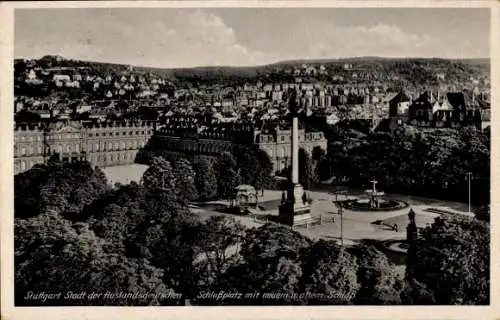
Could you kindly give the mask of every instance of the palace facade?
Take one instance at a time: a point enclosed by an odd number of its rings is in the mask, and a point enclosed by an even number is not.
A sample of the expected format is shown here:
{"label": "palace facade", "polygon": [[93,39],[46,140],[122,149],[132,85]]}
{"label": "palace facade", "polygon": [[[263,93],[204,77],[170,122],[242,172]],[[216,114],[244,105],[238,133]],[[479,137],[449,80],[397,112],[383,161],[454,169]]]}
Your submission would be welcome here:
{"label": "palace facade", "polygon": [[14,135],[14,174],[28,170],[36,164],[44,163],[51,157],[56,157],[64,161],[88,160],[93,166],[113,166],[134,163],[137,152],[145,145],[154,133],[155,122],[111,122],[103,123],[60,121],[58,122],[42,123],[34,125],[28,125],[16,124]]}
{"label": "palace facade", "polygon": [[[155,135],[155,148],[167,151],[181,152],[191,154],[217,155],[223,152],[231,152],[234,144],[251,145],[256,145],[267,153],[272,161],[273,167],[275,172],[283,170],[291,164],[291,151],[290,147],[291,137],[291,129],[278,127],[266,129],[259,128],[246,124],[237,124],[233,123],[209,125],[203,125],[193,120],[188,121],[169,123],[158,128]],[[307,131],[303,129],[299,129],[299,147],[302,148],[311,155],[314,148],[318,147],[326,151],[327,147],[327,141],[322,132]]]}
{"label": "palace facade", "polygon": [[[231,152],[234,144],[251,145],[256,145],[267,153],[271,160],[275,171],[280,171],[289,166],[291,161],[290,154],[291,129],[287,128],[256,129],[254,126],[246,124],[223,123],[206,125],[195,123],[174,121],[157,127],[156,122],[108,122],[102,123],[67,121],[60,121],[33,125],[25,125],[17,124],[14,133],[14,170],[15,174],[28,170],[36,164],[43,164],[50,158],[55,156],[63,161],[87,160],[94,166],[104,167],[131,164],[135,162],[137,154],[148,143],[152,144],[155,149],[201,155],[215,155],[225,152]],[[322,132],[310,132],[300,128],[299,133],[299,146],[311,154],[316,146],[326,151],[327,141]]]}
{"label": "palace facade", "polygon": [[[274,171],[280,171],[291,165],[291,129],[285,129],[275,128],[277,129],[262,132],[258,134],[256,142],[260,149],[264,150],[269,156],[273,164]],[[326,151],[327,149],[327,141],[322,132],[316,131],[311,131],[309,132],[303,129],[298,129],[299,144],[299,148],[303,148],[309,155],[312,155],[314,148],[318,147]]]}

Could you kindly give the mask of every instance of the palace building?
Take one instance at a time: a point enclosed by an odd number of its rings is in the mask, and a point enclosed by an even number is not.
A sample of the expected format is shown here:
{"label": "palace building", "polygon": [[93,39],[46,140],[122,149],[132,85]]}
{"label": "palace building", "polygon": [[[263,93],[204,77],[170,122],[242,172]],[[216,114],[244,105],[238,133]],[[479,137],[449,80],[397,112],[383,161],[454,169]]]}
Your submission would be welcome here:
{"label": "palace building", "polygon": [[[256,145],[268,154],[273,165],[274,171],[280,171],[291,165],[291,151],[290,147],[291,135],[291,129],[277,126],[273,128],[257,128],[252,125],[233,123],[203,124],[194,119],[186,119],[181,122],[175,121],[159,127],[155,135],[155,148],[161,149],[167,151],[173,151],[194,154],[216,155],[223,152],[230,152],[234,144],[251,145]],[[302,128],[298,130],[299,142],[299,147],[311,154],[315,147],[319,147],[326,151],[327,147],[327,141],[322,132],[308,131]]]}
{"label": "palace building", "polygon": [[16,123],[14,134],[14,174],[28,170],[36,164],[44,163],[51,157],[57,157],[64,161],[88,160],[93,166],[104,167],[134,163],[137,152],[143,147],[154,133],[155,122],[111,122],[103,123],[61,121],[55,122],[25,125]]}
{"label": "palace building", "polygon": [[[155,149],[201,155],[216,155],[226,151],[230,152],[235,144],[250,145],[256,145],[267,153],[271,160],[275,171],[280,171],[289,166],[291,162],[290,153],[291,129],[276,127],[266,129],[262,128],[258,129],[249,124],[226,123],[208,124],[193,119],[180,121],[176,119],[160,126],[153,122],[108,122],[100,123],[90,122],[64,121],[27,125],[17,124],[15,129],[14,160],[14,168],[15,174],[28,170],[36,164],[44,163],[51,157],[55,156],[64,161],[88,160],[93,166],[104,167],[131,164],[135,162],[138,151],[149,143]],[[322,132],[315,132],[299,129],[299,146],[311,154],[315,147],[319,147],[326,151],[327,141]]]}
{"label": "palace building", "polygon": [[[280,171],[291,165],[291,142],[292,136],[291,129],[287,128],[276,128],[270,130],[264,131],[257,134],[256,142],[260,149],[264,150],[269,156],[273,164],[274,171]],[[326,151],[327,149],[327,141],[322,132],[309,131],[309,132],[304,129],[299,129],[298,131],[299,147],[304,149],[310,156],[315,147],[319,147]]]}

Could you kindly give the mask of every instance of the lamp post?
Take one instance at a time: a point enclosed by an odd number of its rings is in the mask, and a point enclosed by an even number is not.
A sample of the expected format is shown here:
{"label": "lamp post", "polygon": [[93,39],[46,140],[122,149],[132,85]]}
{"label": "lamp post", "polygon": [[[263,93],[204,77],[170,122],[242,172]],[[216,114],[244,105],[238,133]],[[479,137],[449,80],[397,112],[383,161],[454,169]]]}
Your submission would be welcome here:
{"label": "lamp post", "polygon": [[343,247],[343,208],[340,204],[339,209],[340,218],[341,226],[341,247]]}
{"label": "lamp post", "polygon": [[341,247],[343,247],[343,208],[341,204],[339,204],[338,200],[338,196],[339,194],[344,195],[347,199],[347,191],[345,190],[340,190],[342,191],[337,191],[335,194],[336,201],[335,202],[338,207],[338,213],[336,213],[340,215],[340,231]]}
{"label": "lamp post", "polygon": [[471,177],[472,173],[471,172],[467,172],[466,175],[467,175],[468,183],[468,213],[471,213]]}

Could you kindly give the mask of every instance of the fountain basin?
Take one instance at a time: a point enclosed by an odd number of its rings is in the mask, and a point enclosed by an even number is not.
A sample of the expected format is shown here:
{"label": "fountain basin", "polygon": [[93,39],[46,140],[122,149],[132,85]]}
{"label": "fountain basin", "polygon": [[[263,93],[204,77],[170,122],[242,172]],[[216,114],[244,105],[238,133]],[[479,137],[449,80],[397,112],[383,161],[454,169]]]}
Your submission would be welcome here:
{"label": "fountain basin", "polygon": [[405,254],[408,252],[409,246],[408,242],[405,240],[390,240],[385,242],[384,243],[384,247],[388,250],[392,252],[398,253]]}
{"label": "fountain basin", "polygon": [[359,200],[350,201],[344,204],[344,208],[354,211],[369,211],[373,212],[380,211],[390,211],[403,209],[409,206],[406,202],[398,200],[379,200],[378,207],[372,207],[369,199],[361,199]]}

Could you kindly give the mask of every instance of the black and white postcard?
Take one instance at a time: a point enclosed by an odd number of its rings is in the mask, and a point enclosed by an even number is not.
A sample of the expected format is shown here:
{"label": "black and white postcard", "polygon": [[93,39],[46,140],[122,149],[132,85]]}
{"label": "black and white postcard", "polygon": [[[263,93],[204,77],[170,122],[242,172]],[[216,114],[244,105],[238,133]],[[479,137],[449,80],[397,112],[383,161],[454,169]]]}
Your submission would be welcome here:
{"label": "black and white postcard", "polygon": [[110,2],[15,2],[2,4],[2,151],[2,309],[5,319],[99,317],[135,318],[151,312],[160,317],[273,319],[304,318],[455,318],[495,319],[495,249],[499,245],[491,229],[495,219],[493,148],[495,87],[498,82],[495,48],[499,35],[498,4],[492,1],[465,2],[429,1],[419,4],[411,2],[222,2]]}

